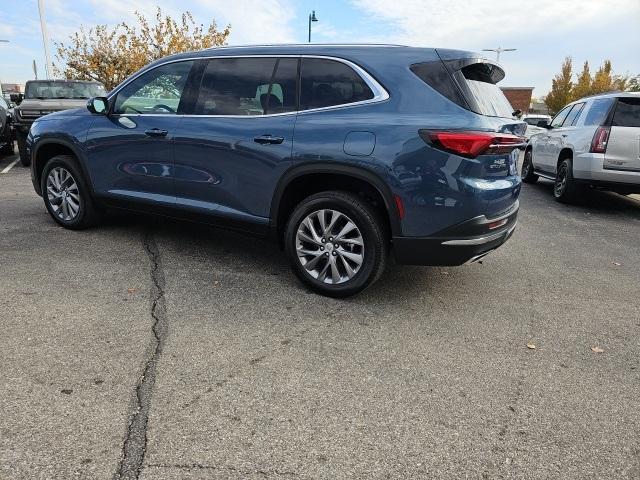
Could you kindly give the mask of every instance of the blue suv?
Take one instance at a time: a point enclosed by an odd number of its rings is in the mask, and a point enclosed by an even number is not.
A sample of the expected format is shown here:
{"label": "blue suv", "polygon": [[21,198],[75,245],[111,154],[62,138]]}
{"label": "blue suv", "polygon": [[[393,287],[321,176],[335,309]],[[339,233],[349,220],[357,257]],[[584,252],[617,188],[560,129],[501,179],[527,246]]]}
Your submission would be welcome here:
{"label": "blue suv", "polygon": [[308,286],[325,295],[344,297],[361,291],[380,276],[390,253],[401,264],[458,265],[477,260],[505,242],[515,229],[521,183],[516,166],[518,147],[523,147],[525,123],[514,119],[512,108],[496,84],[505,76],[501,67],[471,52],[387,45],[283,45],[275,46],[226,47],[165,57],[138,71],[106,96],[89,100],[87,107],[43,116],[32,125],[27,142],[33,184],[53,219],[65,228],[80,229],[96,225],[105,209],[119,208],[212,223],[275,238],[284,246],[295,274]]}

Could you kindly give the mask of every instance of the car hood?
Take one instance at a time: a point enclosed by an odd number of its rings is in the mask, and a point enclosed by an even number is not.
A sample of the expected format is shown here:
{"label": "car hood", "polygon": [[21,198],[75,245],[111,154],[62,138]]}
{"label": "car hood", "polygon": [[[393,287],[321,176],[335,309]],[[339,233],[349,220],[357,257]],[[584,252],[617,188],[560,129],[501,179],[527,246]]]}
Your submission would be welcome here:
{"label": "car hood", "polygon": [[66,117],[79,116],[90,115],[90,113],[85,106],[78,108],[73,108],[65,110],[62,110],[50,113],[39,118],[38,121],[54,119],[61,117]]}

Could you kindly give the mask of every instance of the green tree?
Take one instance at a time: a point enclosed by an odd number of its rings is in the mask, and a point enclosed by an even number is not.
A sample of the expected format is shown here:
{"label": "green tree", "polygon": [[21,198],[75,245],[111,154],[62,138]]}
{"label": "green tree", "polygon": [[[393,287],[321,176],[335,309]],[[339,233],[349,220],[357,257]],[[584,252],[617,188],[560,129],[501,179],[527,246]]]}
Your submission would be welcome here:
{"label": "green tree", "polygon": [[56,65],[54,69],[56,74],[71,79],[97,80],[103,83],[108,90],[112,88],[133,73],[152,61],[171,54],[208,48],[225,44],[230,33],[230,25],[223,30],[218,30],[216,22],[212,20],[208,27],[196,24],[190,12],[184,12],[178,22],[168,15],[164,15],[158,6],[154,23],[150,23],[139,11],[135,13],[138,23],[135,27],[122,22],[114,27],[99,25],[87,30],[81,27],[80,31],[71,36],[68,43],[57,43]]}
{"label": "green tree", "polygon": [[592,85],[593,81],[591,75],[588,61],[584,61],[583,69],[581,73],[578,77],[577,83],[574,86],[571,94],[572,100],[576,100],[592,94],[591,93]]}
{"label": "green tree", "polygon": [[572,73],[572,61],[571,57],[566,57],[562,65],[561,72],[555,76],[552,82],[552,88],[548,95],[545,98],[545,104],[547,105],[551,112],[556,113],[564,106],[572,101],[572,92],[573,88]]}

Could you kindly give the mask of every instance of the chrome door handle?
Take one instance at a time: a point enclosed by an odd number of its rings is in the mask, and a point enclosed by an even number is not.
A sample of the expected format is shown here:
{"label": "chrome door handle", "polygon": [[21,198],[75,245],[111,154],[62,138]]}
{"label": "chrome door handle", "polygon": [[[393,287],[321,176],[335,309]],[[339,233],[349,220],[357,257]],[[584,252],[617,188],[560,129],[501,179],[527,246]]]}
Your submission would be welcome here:
{"label": "chrome door handle", "polygon": [[145,131],[145,135],[152,137],[165,137],[168,133],[168,131],[163,129],[153,128],[154,129],[149,129]]}
{"label": "chrome door handle", "polygon": [[283,143],[285,137],[273,136],[269,134],[264,134],[266,135],[261,135],[254,138],[254,142],[265,145],[266,144],[279,144]]}

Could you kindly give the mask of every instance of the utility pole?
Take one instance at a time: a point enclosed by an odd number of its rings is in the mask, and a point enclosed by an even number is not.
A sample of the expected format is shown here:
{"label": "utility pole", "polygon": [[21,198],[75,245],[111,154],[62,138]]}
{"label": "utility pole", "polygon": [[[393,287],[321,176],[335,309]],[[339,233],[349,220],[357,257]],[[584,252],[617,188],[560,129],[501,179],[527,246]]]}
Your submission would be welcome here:
{"label": "utility pole", "polygon": [[38,5],[42,35],[44,48],[45,58],[45,69],[46,77],[51,79],[52,71],[51,59],[49,49],[49,39],[47,30],[46,26],[44,6],[44,0],[38,0]]}
{"label": "utility pole", "polygon": [[312,22],[318,22],[318,20],[315,13],[315,9],[312,13],[309,14],[308,31],[308,43],[312,42],[311,41],[311,26]]}
{"label": "utility pole", "polygon": [[518,49],[512,48],[504,48],[498,47],[495,49],[483,49],[483,51],[487,51],[496,52],[496,62],[499,63],[500,61],[500,56],[502,52],[516,51]]}
{"label": "utility pole", "polygon": [[[0,78],[0,97],[3,96],[2,81]],[[9,40],[0,39],[0,43],[9,43]]]}

